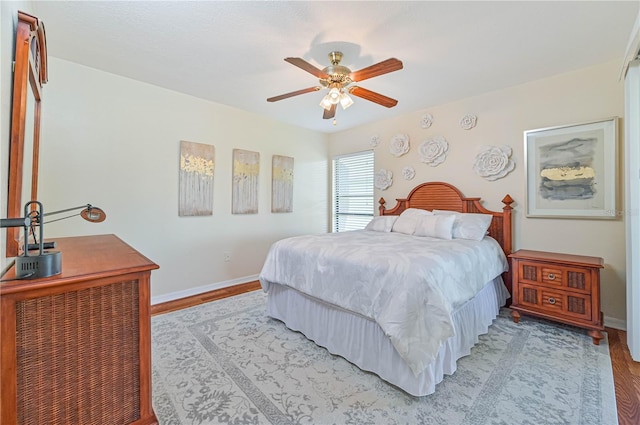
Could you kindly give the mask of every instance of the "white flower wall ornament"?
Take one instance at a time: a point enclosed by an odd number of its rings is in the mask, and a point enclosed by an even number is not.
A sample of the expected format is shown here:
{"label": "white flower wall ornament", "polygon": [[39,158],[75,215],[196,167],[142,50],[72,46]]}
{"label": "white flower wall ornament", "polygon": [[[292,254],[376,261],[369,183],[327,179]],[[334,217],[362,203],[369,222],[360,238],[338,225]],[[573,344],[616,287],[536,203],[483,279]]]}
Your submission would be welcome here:
{"label": "white flower wall ornament", "polygon": [[420,144],[419,149],[420,161],[434,167],[444,162],[448,153],[449,146],[447,140],[442,136],[438,136],[431,138],[424,141]]}
{"label": "white flower wall ornament", "polygon": [[375,135],[371,137],[370,141],[370,145],[371,147],[375,147],[379,145],[380,141],[380,137],[377,135]]}
{"label": "white flower wall ornament", "polygon": [[407,134],[398,134],[393,136],[390,142],[390,152],[393,156],[398,157],[402,156],[408,152],[410,148],[409,137]]}
{"label": "white flower wall ornament", "polygon": [[390,171],[385,169],[381,169],[375,173],[374,180],[374,184],[377,189],[381,190],[385,190],[392,185],[392,179],[393,173]]}
{"label": "white flower wall ornament", "polygon": [[402,174],[405,180],[412,180],[415,176],[415,170],[413,167],[409,166],[405,166],[402,170]]}
{"label": "white flower wall ornament", "polygon": [[494,181],[504,177],[515,168],[515,163],[510,158],[512,154],[512,148],[508,146],[484,146],[475,158],[475,162],[473,168],[477,174],[489,181]]}
{"label": "white flower wall ornament", "polygon": [[476,116],[471,114],[466,114],[468,115],[463,116],[460,121],[460,127],[465,130],[469,130],[475,127],[476,126],[477,118]]}
{"label": "white flower wall ornament", "polygon": [[430,113],[425,113],[422,117],[420,123],[421,128],[426,129],[430,128],[433,123],[433,117]]}

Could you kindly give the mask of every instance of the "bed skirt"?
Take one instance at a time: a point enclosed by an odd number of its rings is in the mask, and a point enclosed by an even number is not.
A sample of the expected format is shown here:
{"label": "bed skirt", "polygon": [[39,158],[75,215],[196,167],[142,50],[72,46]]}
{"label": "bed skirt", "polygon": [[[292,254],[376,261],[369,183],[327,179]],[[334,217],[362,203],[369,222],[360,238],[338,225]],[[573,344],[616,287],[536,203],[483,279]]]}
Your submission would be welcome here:
{"label": "bed skirt", "polygon": [[363,316],[308,296],[292,288],[276,284],[269,284],[267,315],[285,323],[288,328],[303,333],[308,339],[325,348],[331,353],[343,357],[363,370],[375,373],[384,380],[400,388],[413,396],[422,396],[435,393],[435,387],[443,378],[445,374],[452,375],[456,370],[456,360],[470,354],[470,350],[478,341],[478,336],[487,332],[489,327],[499,312],[500,307],[505,305],[509,295],[500,276],[486,285],[475,297],[456,310],[453,314],[455,334],[446,341],[440,349],[436,358],[423,372],[416,376],[406,364],[376,322]]}

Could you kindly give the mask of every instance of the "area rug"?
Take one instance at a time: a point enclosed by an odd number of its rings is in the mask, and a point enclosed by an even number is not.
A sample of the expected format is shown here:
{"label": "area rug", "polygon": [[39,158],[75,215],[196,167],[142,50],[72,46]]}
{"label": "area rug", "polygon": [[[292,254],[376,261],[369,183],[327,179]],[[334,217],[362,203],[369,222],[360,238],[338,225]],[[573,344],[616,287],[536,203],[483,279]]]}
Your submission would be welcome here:
{"label": "area rug", "polygon": [[535,424],[615,425],[617,420],[612,372],[606,336],[597,347],[583,330],[524,316],[518,325],[512,322],[508,309],[504,309],[469,355],[459,360],[457,373],[445,377],[432,395],[421,397],[411,396],[374,375],[363,371],[265,315],[266,297],[262,291],[256,291],[152,317],[153,406],[161,425],[214,424],[396,424],[496,425]]}

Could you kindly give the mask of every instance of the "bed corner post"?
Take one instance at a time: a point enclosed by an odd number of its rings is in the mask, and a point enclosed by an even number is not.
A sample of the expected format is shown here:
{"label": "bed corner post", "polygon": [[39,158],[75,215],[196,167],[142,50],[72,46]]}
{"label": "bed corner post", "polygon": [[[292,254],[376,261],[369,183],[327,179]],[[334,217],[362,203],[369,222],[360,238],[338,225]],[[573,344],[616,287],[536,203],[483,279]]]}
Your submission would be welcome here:
{"label": "bed corner post", "polygon": [[[513,248],[512,229],[512,209],[511,204],[515,201],[507,194],[502,201],[505,205],[503,208],[503,222],[502,220],[503,228],[503,250],[507,256],[512,253]],[[509,270],[503,274],[503,279],[508,291],[511,295],[511,300],[513,300],[511,276],[512,274],[511,266],[509,263]],[[511,306],[511,301],[507,301],[506,307]]]}
{"label": "bed corner post", "polygon": [[385,208],[385,204],[386,202],[382,196],[379,201],[379,214],[380,216],[384,215]]}
{"label": "bed corner post", "polygon": [[512,218],[511,214],[513,209],[510,205],[515,201],[507,194],[502,201],[505,205],[503,208],[503,248],[507,256],[512,253],[513,244],[512,235]]}

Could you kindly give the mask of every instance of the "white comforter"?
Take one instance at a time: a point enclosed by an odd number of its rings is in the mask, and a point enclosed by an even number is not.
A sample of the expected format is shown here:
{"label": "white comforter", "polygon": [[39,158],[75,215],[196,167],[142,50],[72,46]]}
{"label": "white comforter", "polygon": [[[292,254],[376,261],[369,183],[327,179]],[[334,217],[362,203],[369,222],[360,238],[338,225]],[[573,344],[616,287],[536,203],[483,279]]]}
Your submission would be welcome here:
{"label": "white comforter", "polygon": [[294,237],[278,241],[272,245],[260,275],[260,281],[264,290],[268,291],[270,282],[292,287],[306,294],[375,320],[390,339],[397,351],[416,375],[422,372],[435,357],[442,343],[454,333],[451,312],[473,297],[488,282],[508,269],[508,263],[498,243],[488,236],[481,241],[455,239],[450,241],[402,234],[367,231],[354,231]]}

